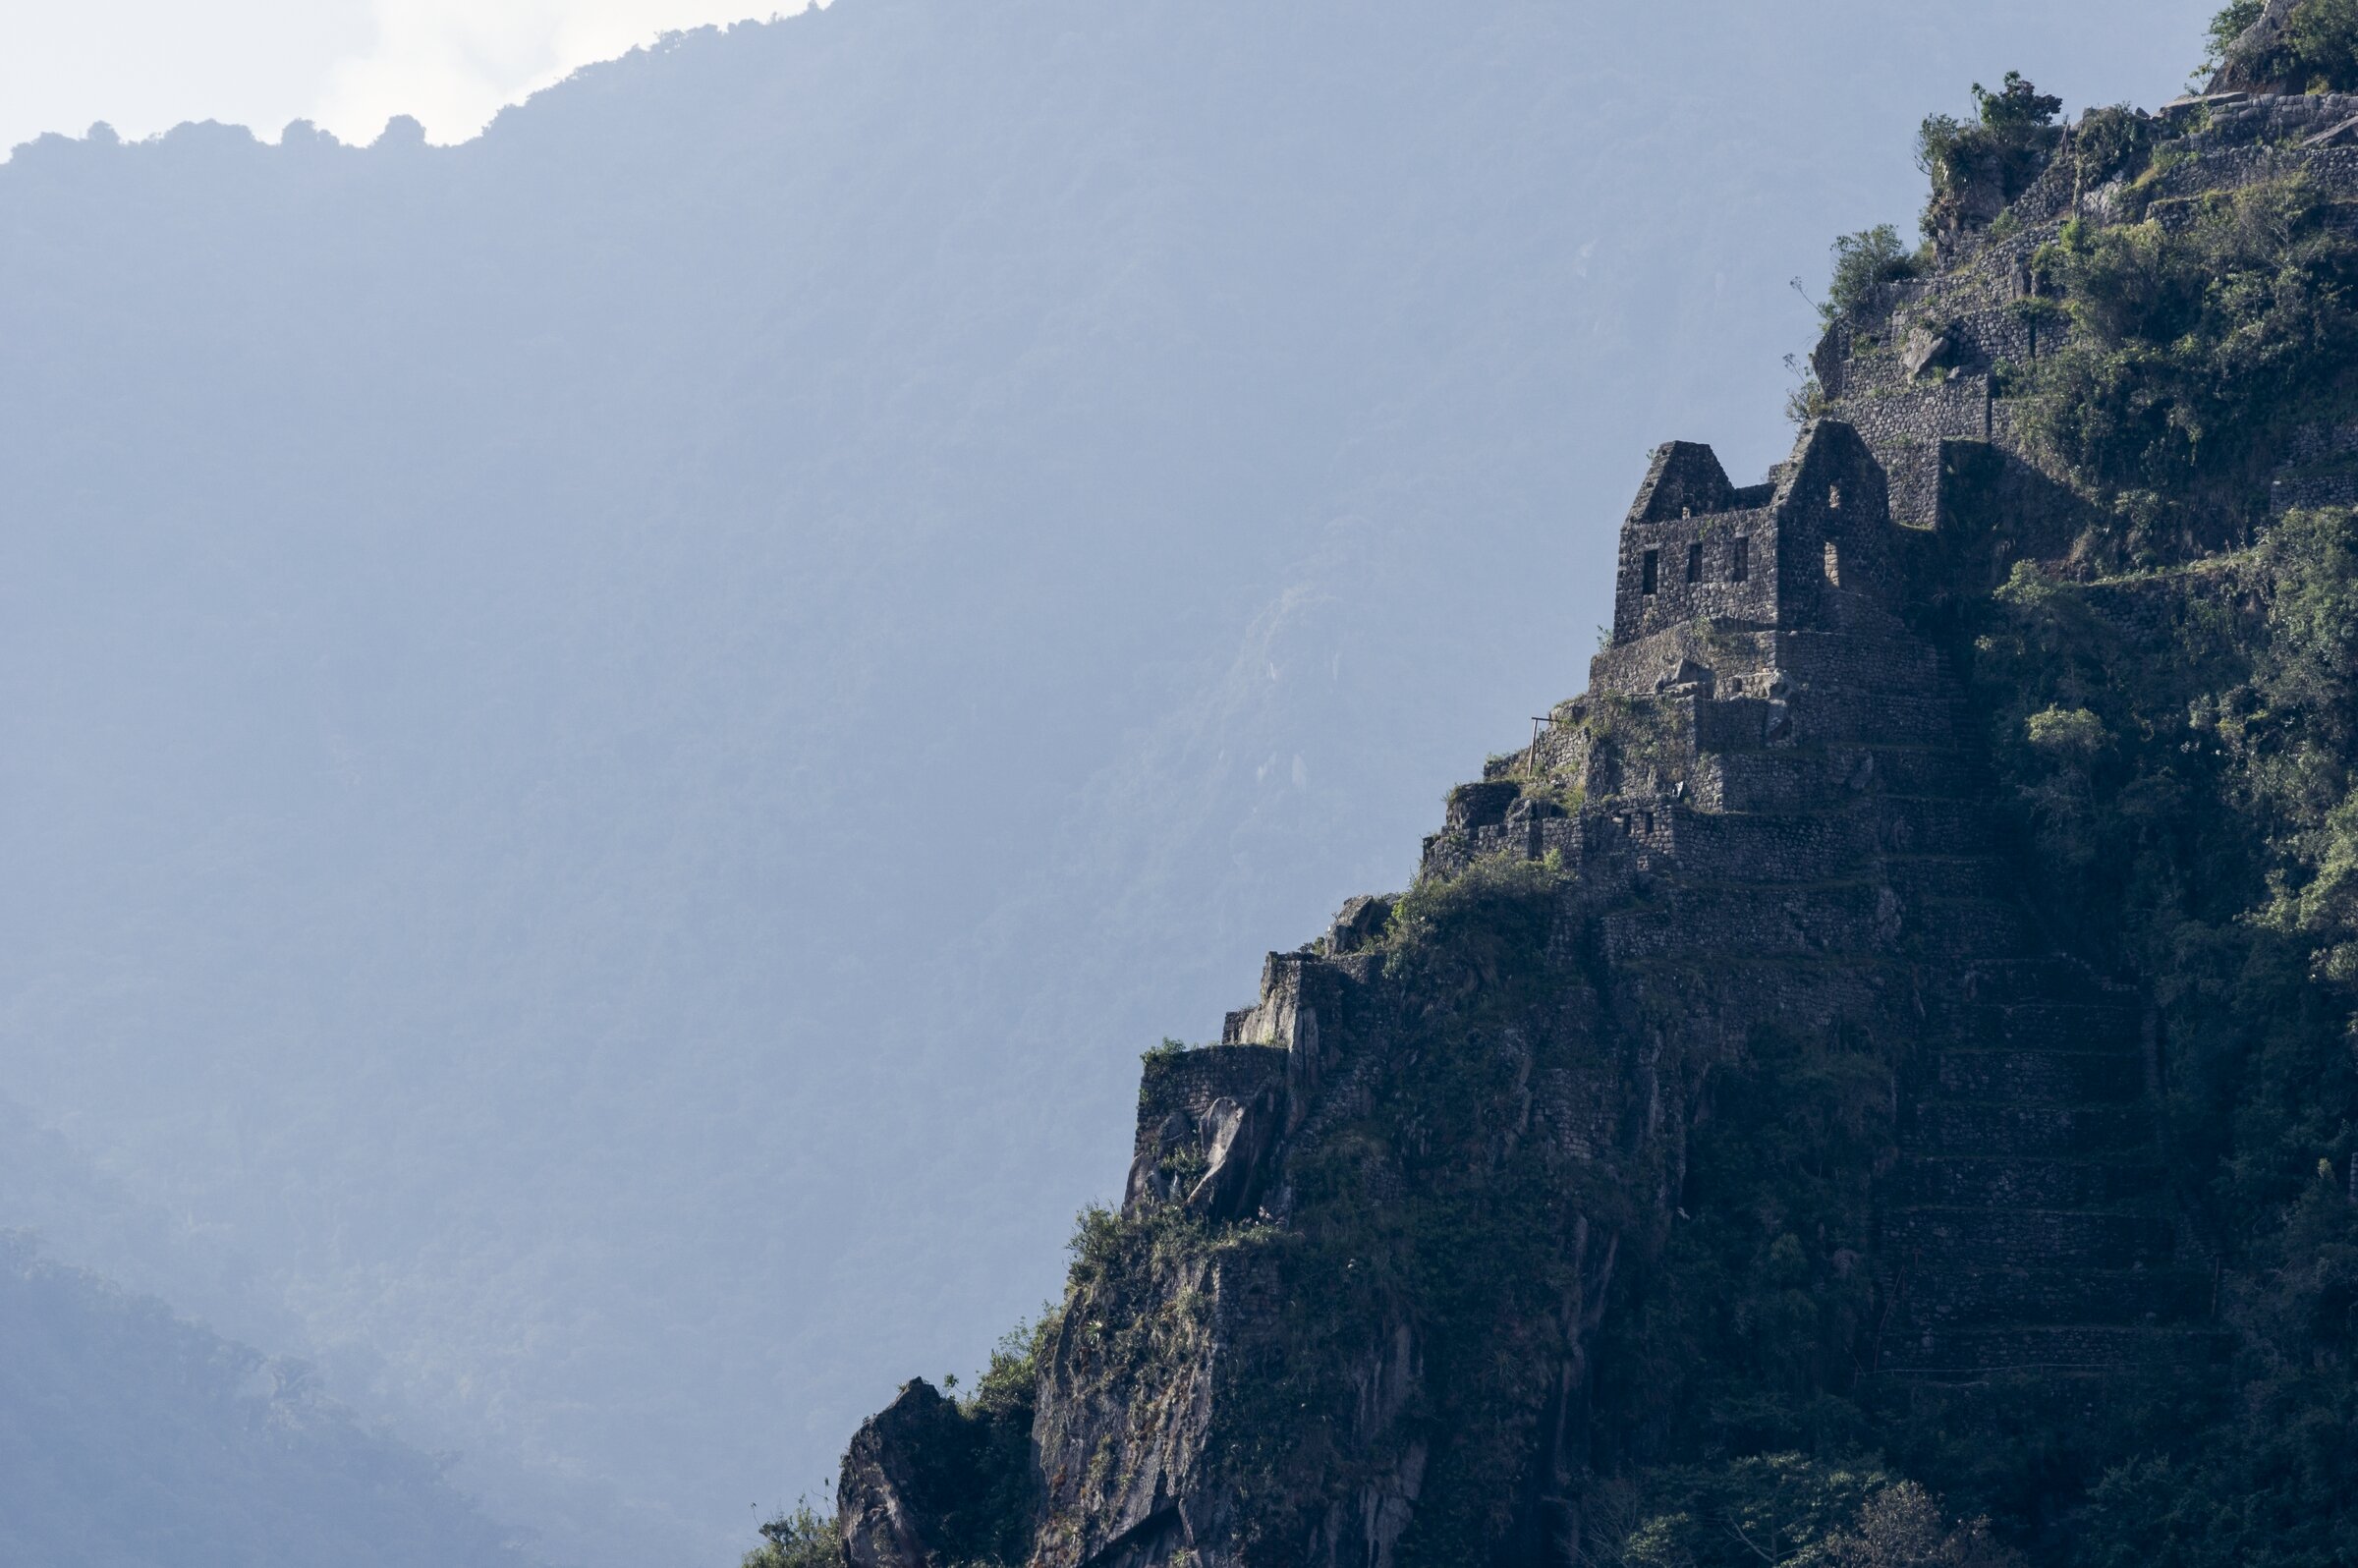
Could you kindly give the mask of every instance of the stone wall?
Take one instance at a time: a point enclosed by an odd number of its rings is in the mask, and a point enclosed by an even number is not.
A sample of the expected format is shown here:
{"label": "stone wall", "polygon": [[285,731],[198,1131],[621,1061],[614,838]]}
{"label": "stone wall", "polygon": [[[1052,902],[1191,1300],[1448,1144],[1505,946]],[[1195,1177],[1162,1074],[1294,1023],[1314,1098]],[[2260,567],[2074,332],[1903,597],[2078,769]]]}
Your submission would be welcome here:
{"label": "stone wall", "polygon": [[1780,487],[1777,502],[1778,626],[1849,626],[1865,618],[1887,617],[1899,606],[1901,584],[1894,557],[1884,472],[1859,431],[1847,422],[1826,419],[1805,430],[1794,461]]}
{"label": "stone wall", "polygon": [[1148,1056],[1142,1074],[1134,1153],[1154,1147],[1157,1131],[1175,1112],[1199,1119],[1215,1101],[1225,1098],[1241,1103],[1251,1101],[1264,1090],[1285,1083],[1287,1053],[1282,1046],[1222,1044]]}
{"label": "stone wall", "polygon": [[1777,600],[1775,514],[1764,508],[1631,524],[1623,530],[1616,590],[1615,639],[1630,641],[1667,624],[1709,617],[1748,624],[1774,624]]}
{"label": "stone wall", "polygon": [[1739,628],[1807,624],[1887,612],[1898,602],[1899,579],[1892,559],[1883,471],[1856,430],[1840,420],[1818,420],[1771,484],[1737,490],[1727,484],[1708,447],[1676,442],[1661,449],[1621,535],[1613,642],[1631,644],[1665,628],[1708,619]]}
{"label": "stone wall", "polygon": [[1947,439],[1992,440],[1994,428],[1993,379],[1985,372],[1934,384],[1918,390],[1847,400],[1838,405],[1840,415],[1857,428],[1875,453],[1885,474],[1893,522],[1908,528],[1932,528],[1937,523],[1940,444]]}
{"label": "stone wall", "polygon": [[2201,154],[2253,145],[2297,142],[2358,118],[2358,95],[2343,93],[2246,96],[2164,112],[2174,121],[2190,122],[2199,114],[2208,120],[2204,128],[2184,137],[2184,146]]}

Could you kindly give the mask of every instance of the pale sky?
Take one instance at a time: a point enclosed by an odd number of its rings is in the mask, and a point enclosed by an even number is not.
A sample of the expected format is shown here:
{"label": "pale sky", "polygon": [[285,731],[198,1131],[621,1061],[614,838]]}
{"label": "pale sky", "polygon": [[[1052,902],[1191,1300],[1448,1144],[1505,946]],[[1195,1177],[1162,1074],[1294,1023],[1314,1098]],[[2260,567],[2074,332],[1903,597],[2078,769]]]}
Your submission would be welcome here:
{"label": "pale sky", "polygon": [[464,140],[502,107],[589,63],[617,56],[669,30],[801,10],[810,0],[0,0],[0,149],[51,131],[77,136],[101,119],[127,138],[146,137],[188,119],[245,124],[269,140],[292,119],[309,118],[348,141],[371,141],[392,114],[413,114],[436,141]]}

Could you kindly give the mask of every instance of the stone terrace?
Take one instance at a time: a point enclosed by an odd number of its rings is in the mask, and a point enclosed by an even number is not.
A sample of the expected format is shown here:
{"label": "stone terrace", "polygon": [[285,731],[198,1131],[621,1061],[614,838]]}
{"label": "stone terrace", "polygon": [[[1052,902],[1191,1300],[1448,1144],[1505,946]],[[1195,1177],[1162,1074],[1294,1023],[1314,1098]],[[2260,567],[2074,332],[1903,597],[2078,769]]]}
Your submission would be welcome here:
{"label": "stone terrace", "polygon": [[[1580,874],[1603,954],[1634,1015],[1650,997],[1687,1010],[1686,1028],[1736,1046],[1748,1027],[1853,1028],[1884,1040],[1901,1071],[1900,1155],[1881,1186],[1881,1232],[1872,1251],[1881,1317],[1862,1370],[1881,1379],[1974,1383],[1991,1378],[2208,1366],[2218,1356],[2206,1261],[2187,1253],[2169,1199],[2136,999],[2055,951],[2017,893],[1959,687],[1937,654],[1899,619],[1899,574],[1874,571],[1835,590],[1829,536],[1861,562],[1882,559],[1873,532],[1894,532],[1866,448],[1839,426],[1810,430],[1765,505],[1743,491],[1747,527],[1784,538],[1779,570],[1741,620],[1652,614],[1643,557],[1625,547],[1616,640],[1595,659],[1591,686],[1529,750],[1453,795],[1448,824],[1426,845],[1428,873],[1449,874],[1484,854],[1556,855]],[[1642,542],[1721,517],[1685,502],[1667,519],[1642,495],[1626,533]],[[1854,497],[1836,534],[1809,490],[1840,486]],[[1703,448],[1665,449],[1656,471],[1703,468]]]}

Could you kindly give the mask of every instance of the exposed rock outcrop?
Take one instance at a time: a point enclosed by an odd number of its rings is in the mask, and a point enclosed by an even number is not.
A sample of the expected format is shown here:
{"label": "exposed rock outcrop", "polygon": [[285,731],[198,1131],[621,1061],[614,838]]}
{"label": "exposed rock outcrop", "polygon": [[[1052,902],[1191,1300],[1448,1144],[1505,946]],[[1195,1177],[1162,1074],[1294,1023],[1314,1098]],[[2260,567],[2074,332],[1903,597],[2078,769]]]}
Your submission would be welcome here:
{"label": "exposed rock outcrop", "polygon": [[1027,1399],[1005,1408],[964,1408],[920,1377],[905,1385],[891,1405],[862,1426],[849,1446],[838,1478],[837,1520],[850,1568],[940,1568],[1019,1554],[1030,1531],[1022,1526],[1037,1504],[1028,1452],[1033,1407]]}
{"label": "exposed rock outcrop", "polygon": [[2300,0],[2267,0],[2259,17],[2231,43],[2204,91],[2210,94],[2236,92],[2276,93],[2298,90],[2299,84],[2278,80],[2266,66],[2266,59],[2282,45],[2289,33]]}
{"label": "exposed rock outcrop", "polygon": [[965,1426],[953,1404],[923,1378],[908,1382],[890,1406],[865,1423],[850,1444],[838,1481],[838,1515],[852,1568],[932,1568],[939,1556],[945,1524],[939,1490],[947,1473],[959,1464]]}

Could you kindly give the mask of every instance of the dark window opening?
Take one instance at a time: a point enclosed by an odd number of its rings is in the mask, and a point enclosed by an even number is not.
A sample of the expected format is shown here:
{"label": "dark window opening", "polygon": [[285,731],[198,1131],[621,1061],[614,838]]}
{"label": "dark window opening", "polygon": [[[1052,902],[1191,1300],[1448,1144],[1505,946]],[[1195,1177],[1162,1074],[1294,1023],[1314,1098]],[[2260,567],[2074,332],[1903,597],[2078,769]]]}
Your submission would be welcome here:
{"label": "dark window opening", "polygon": [[1749,538],[1737,536],[1732,543],[1730,574],[1732,582],[1745,582],[1748,578]]}
{"label": "dark window opening", "polygon": [[1645,596],[1656,593],[1659,550],[1648,549],[1643,553],[1641,591]]}
{"label": "dark window opening", "polygon": [[1686,583],[1695,584],[1701,582],[1703,569],[1703,545],[1699,542],[1689,544],[1687,553],[1686,568]]}

